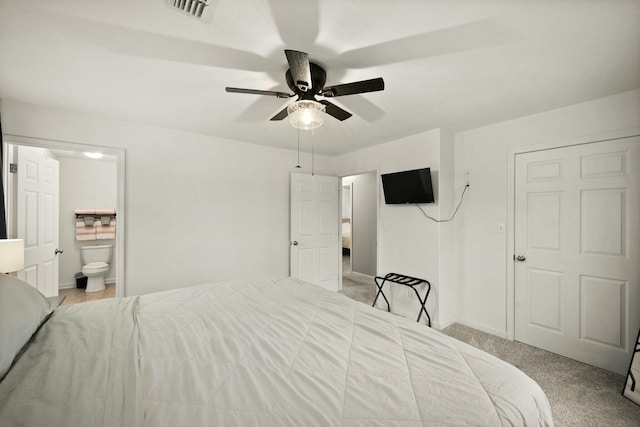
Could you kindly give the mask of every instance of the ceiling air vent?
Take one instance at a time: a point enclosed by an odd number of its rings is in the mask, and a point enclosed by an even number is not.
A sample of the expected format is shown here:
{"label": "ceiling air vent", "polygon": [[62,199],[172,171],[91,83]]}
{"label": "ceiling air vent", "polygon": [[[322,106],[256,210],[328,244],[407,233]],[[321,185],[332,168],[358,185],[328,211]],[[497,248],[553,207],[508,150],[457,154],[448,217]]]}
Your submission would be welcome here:
{"label": "ceiling air vent", "polygon": [[166,0],[166,4],[173,9],[181,12],[189,16],[196,18],[200,20],[207,20],[208,12],[212,2],[212,0]]}

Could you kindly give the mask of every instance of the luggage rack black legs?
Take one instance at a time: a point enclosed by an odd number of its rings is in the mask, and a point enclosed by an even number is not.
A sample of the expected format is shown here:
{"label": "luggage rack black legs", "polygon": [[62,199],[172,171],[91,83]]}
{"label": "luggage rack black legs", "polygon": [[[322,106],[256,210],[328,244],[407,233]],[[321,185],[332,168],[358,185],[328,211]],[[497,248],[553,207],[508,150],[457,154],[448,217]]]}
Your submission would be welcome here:
{"label": "luggage rack black legs", "polygon": [[[428,326],[431,327],[431,320],[425,306],[431,287],[430,283],[426,280],[412,277],[395,273],[390,273],[382,277],[376,276],[374,280],[378,288],[378,291],[372,305],[374,307],[379,295],[382,295],[387,305],[389,313],[390,311],[390,305],[382,289],[385,282],[390,282],[399,284],[410,287],[412,288],[421,304],[421,308],[417,320],[419,323],[422,313],[424,312],[428,319]],[[427,290],[423,300],[415,287],[422,284],[427,284]]]}

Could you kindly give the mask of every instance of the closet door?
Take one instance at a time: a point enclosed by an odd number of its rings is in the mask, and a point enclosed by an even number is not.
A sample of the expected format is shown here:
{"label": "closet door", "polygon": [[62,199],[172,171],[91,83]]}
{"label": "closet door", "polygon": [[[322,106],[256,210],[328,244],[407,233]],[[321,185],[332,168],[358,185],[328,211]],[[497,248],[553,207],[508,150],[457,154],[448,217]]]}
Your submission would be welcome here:
{"label": "closet door", "polygon": [[515,327],[515,339],[580,361],[622,374],[626,372],[640,321],[640,188],[640,138],[637,137],[520,154],[516,156]]}

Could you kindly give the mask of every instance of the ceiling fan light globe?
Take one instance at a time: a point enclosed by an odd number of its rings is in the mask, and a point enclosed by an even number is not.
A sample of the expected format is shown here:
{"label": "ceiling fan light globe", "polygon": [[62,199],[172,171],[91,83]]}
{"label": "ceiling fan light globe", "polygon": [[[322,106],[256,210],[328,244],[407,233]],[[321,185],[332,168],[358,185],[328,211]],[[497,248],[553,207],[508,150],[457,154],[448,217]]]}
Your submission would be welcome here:
{"label": "ceiling fan light globe", "polygon": [[301,100],[293,103],[288,106],[288,116],[291,124],[294,128],[305,129],[315,129],[321,126],[324,121],[326,107],[322,104],[318,102],[310,100]]}

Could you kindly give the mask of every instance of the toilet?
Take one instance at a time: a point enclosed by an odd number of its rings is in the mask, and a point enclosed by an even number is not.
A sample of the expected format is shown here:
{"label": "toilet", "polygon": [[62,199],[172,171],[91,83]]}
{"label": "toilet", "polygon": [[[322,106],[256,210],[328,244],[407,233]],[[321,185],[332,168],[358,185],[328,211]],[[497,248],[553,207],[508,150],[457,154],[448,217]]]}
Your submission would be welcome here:
{"label": "toilet", "polygon": [[111,259],[112,249],[112,245],[89,245],[81,247],[81,260],[83,265],[82,272],[88,279],[87,281],[86,292],[97,292],[105,289],[105,283],[104,276],[109,269],[109,263]]}

